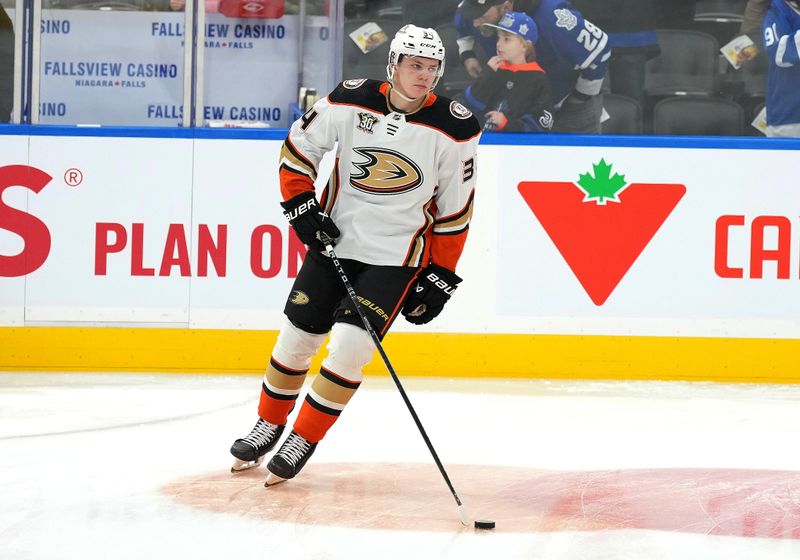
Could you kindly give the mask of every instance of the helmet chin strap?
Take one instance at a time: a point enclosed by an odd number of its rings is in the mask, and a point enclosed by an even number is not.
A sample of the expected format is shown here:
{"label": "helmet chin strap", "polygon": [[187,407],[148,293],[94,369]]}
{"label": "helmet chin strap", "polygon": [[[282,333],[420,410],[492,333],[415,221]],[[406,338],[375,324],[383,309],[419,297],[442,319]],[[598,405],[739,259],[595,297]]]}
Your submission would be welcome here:
{"label": "helmet chin strap", "polygon": [[433,91],[439,80],[438,77],[424,94],[418,97],[414,98],[409,97],[402,93],[399,89],[394,86],[393,81],[394,74],[396,67],[395,65],[389,65],[387,68],[387,74],[388,82],[391,88],[390,91],[393,92],[403,100],[408,103],[423,101],[427,98],[428,94]]}
{"label": "helmet chin strap", "polygon": [[[392,91],[400,97],[407,102],[412,102],[417,101],[421,98],[410,98],[401,93],[399,90],[392,85],[391,91]],[[427,96],[427,91],[426,94]]]}

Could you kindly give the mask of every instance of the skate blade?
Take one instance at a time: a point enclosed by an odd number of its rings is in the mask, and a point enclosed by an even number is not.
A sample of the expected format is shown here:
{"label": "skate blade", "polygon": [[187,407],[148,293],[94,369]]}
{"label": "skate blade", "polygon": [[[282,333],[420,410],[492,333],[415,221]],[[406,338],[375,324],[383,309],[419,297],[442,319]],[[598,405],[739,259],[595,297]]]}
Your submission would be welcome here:
{"label": "skate blade", "polygon": [[260,456],[256,461],[244,461],[239,459],[235,459],[234,463],[231,467],[231,473],[243,472],[257,467],[261,465],[264,460],[264,456]]}
{"label": "skate blade", "polygon": [[270,487],[281,483],[287,480],[274,474],[269,471],[266,481],[264,485],[266,487]]}

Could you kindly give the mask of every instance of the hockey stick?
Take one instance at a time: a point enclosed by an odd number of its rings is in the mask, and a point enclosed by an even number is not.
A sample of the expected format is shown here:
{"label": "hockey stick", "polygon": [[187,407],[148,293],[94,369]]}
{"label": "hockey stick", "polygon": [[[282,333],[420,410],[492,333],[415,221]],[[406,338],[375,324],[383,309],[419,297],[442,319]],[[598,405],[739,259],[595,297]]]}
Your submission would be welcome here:
{"label": "hockey stick", "polygon": [[333,249],[332,240],[326,233],[320,231],[319,235],[337,271],[354,306],[364,325],[365,329],[372,339],[412,417],[457,505],[460,519],[463,525],[469,526],[470,522],[464,506],[461,501],[424,428],[382,346],[380,339],[369,321],[358,300],[355,292]]}

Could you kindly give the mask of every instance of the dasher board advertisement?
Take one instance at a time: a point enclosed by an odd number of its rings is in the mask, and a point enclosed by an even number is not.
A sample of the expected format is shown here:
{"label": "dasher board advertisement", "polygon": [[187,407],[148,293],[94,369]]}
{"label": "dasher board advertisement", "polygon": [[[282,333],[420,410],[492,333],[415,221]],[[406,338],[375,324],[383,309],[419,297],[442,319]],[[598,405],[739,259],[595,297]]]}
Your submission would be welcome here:
{"label": "dasher board advertisement", "polygon": [[[41,56],[40,123],[45,124],[90,124],[128,126],[179,126],[183,119],[185,16],[183,12],[153,12],[74,10],[43,10]],[[204,60],[205,86],[203,116],[206,121],[256,122],[266,127],[282,128],[292,124],[288,106],[297,100],[297,47],[299,20],[294,14],[275,19],[249,19],[229,18],[217,12],[206,15]],[[313,73],[304,73],[304,85],[324,92],[328,87],[328,68],[318,66],[328,60],[330,45],[327,17],[315,16],[307,20],[304,48]]]}
{"label": "dasher board advertisement", "polygon": [[[787,338],[800,338],[800,191],[792,182],[800,173],[796,149],[712,149],[491,145],[480,145],[475,212],[458,273],[464,279],[441,317],[420,329],[398,319],[392,330],[417,332]],[[278,329],[283,319],[282,309],[306,252],[281,213],[278,164],[284,131],[265,131],[233,137],[211,131],[181,131],[173,137],[103,137],[103,130],[70,129],[74,135],[0,135],[0,319],[5,325],[84,324],[250,329]],[[318,172],[319,193],[332,165],[330,157]]]}
{"label": "dasher board advertisement", "polygon": [[800,336],[800,191],[786,180],[800,174],[800,160],[795,151],[686,149],[645,149],[602,147],[538,147],[504,146],[497,187],[501,197],[496,294],[498,313],[514,317],[537,318],[556,330],[597,333],[680,334],[704,336]]}
{"label": "dasher board advertisement", "polygon": [[[27,189],[15,187],[19,180],[7,171],[0,171],[0,325],[11,326],[22,326],[24,322],[24,302],[26,277],[24,259],[17,257],[26,250],[24,238],[15,231],[25,231],[40,225],[27,212]],[[10,164],[26,164],[28,160],[28,138],[24,136],[0,136],[0,170]]]}
{"label": "dasher board advertisement", "polygon": [[[4,151],[0,163],[0,185],[4,194],[0,208],[0,289],[5,315],[18,322],[24,311],[25,324],[77,323],[276,328],[287,292],[306,251],[290,234],[288,225],[280,211],[277,166],[252,167],[253,160],[278,161],[280,141],[233,142],[217,141],[215,146],[199,145],[197,149],[204,157],[194,161],[192,139],[72,137],[31,136],[29,164],[27,151],[17,147],[16,162]],[[195,316],[211,322],[196,323]]]}

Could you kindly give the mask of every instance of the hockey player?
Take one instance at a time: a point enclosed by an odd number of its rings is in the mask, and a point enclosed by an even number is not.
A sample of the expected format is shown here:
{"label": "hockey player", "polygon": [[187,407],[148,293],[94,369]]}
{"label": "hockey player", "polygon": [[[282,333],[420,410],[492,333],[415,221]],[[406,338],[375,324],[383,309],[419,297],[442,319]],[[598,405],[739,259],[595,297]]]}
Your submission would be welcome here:
{"label": "hockey player", "polygon": [[463,0],[455,17],[460,55],[466,70],[476,77],[482,69],[474,49],[476,42],[489,57],[495,54],[495,37],[486,32],[483,24],[497,24],[504,15],[513,10],[526,13],[534,20],[538,28],[537,60],[549,78],[556,112],[553,132],[588,133],[600,133],[602,106],[601,86],[607,70],[610,51],[607,34],[587,20],[565,0]]}
{"label": "hockey player", "polygon": [[510,12],[503,16],[497,25],[482,24],[497,29],[497,56],[488,62],[489,69],[484,70],[473,85],[467,88],[464,97],[465,105],[473,111],[484,113],[486,121],[484,130],[519,132],[549,132],[553,125],[553,113],[549,82],[543,70],[535,61],[535,46],[538,36],[536,23],[525,13]]}
{"label": "hockey player", "polygon": [[764,40],[769,66],[766,103],[767,113],[767,135],[773,137],[800,137],[800,71],[800,0],[773,0],[763,23]]}
{"label": "hockey player", "polygon": [[[235,458],[233,472],[257,466],[278,441],[302,388],[311,361],[329,332],[328,353],[301,407],[290,434],[268,464],[267,486],[294,477],[302,468],[362,382],[362,368],[372,359],[375,348],[324,249],[322,232],[336,241],[336,252],[376,333],[383,338],[400,312],[413,324],[424,324],[437,316],[461,280],[455,273],[471,220],[476,173],[476,149],[480,134],[478,122],[463,105],[431,93],[443,73],[444,47],[435,30],[406,24],[391,41],[387,70],[388,82],[361,79],[345,81],[294,123],[283,145],[280,162],[280,184],[285,214],[300,240],[310,248],[285,305],[286,320],[280,332],[263,379],[257,422],[249,435],[235,441],[230,451]],[[319,200],[313,185],[321,158],[338,142],[334,170]]]}

